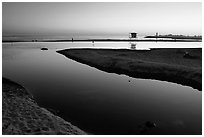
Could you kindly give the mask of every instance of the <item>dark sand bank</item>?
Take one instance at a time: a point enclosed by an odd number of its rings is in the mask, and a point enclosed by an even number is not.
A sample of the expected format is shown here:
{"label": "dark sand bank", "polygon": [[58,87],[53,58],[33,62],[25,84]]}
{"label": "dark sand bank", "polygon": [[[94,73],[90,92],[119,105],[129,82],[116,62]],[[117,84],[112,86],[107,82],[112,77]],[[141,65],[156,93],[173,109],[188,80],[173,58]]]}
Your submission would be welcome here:
{"label": "dark sand bank", "polygon": [[[70,49],[58,51],[57,52],[64,55],[69,58],[77,61],[91,66],[107,72],[115,73],[120,74],[125,74],[137,78],[141,78],[161,80],[172,82],[193,87],[201,91],[202,89],[202,49],[200,48],[191,49],[183,48],[169,48],[167,49],[152,49],[149,51],[139,50],[117,49]],[[185,52],[190,53],[186,56],[184,56]]]}
{"label": "dark sand bank", "polygon": [[61,118],[53,114],[47,110],[37,105],[32,96],[27,92],[25,88],[7,79],[3,78],[2,81],[2,133],[3,135],[14,134],[20,134],[18,135],[27,134],[72,134],[70,135],[79,134],[86,134],[85,132],[67,122]]}

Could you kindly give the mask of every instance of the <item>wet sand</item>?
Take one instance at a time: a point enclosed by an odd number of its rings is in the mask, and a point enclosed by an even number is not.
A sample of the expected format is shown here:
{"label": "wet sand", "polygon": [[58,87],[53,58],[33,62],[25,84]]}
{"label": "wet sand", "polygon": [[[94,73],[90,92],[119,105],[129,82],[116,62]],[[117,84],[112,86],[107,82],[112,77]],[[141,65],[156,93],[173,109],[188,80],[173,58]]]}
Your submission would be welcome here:
{"label": "wet sand", "polygon": [[2,81],[2,134],[5,135],[15,135],[15,134],[19,135],[28,134],[32,135],[39,134],[44,135],[49,134],[53,135],[62,134],[79,135],[86,134],[86,133],[70,123],[55,115],[46,109],[39,106],[37,104],[34,100],[31,94],[28,93],[24,87],[7,79],[3,78]]}
{"label": "wet sand", "polygon": [[[69,49],[57,51],[59,53],[69,58],[74,60],[88,65],[110,73],[124,74],[135,78],[154,79],[159,80],[177,83],[180,84],[190,86],[201,91],[202,89],[202,48],[166,48],[163,49],[140,50],[116,49]],[[187,56],[184,54],[188,52]]]}

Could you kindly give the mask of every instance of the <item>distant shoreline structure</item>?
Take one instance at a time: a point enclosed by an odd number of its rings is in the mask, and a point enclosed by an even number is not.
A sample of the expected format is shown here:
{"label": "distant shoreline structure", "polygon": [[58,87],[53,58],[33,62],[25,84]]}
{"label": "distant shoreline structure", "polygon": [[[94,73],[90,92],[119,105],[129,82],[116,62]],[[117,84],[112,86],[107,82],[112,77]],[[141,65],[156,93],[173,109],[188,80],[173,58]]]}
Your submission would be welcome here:
{"label": "distant shoreline structure", "polygon": [[[173,38],[175,39],[58,39],[42,40],[35,39],[33,40],[2,40],[3,43],[18,42],[202,42],[202,39],[192,39],[188,38],[184,39],[177,39]],[[150,36],[147,37],[150,38],[154,38],[156,37]],[[162,38],[161,36],[160,38]]]}
{"label": "distant shoreline structure", "polygon": [[155,34],[157,35],[151,36],[147,36],[144,38],[162,38],[177,39],[187,39],[198,40],[202,40],[202,36],[198,36],[194,35],[196,36],[192,36],[178,35],[169,34],[167,35],[158,35],[158,33]]}
{"label": "distant shoreline structure", "polygon": [[189,36],[183,35],[175,35],[171,34],[165,35],[158,35],[158,31],[155,35],[149,35],[141,37],[138,37],[138,33],[134,32],[131,32],[127,38],[99,38],[77,38],[73,36],[70,38],[53,38],[49,37],[44,39],[45,38],[35,38],[30,37],[30,38],[14,36],[10,36],[10,39],[8,36],[4,37],[3,35],[2,40],[3,43],[16,42],[89,42],[89,41],[93,43],[94,42],[202,42],[202,36],[200,35]]}

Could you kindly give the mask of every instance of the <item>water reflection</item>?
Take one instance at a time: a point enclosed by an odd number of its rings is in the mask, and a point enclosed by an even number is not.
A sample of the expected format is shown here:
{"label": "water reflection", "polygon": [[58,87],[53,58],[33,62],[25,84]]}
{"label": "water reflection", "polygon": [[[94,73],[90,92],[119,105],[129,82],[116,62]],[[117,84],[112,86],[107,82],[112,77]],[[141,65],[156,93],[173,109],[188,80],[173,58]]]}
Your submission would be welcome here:
{"label": "water reflection", "polygon": [[[201,93],[190,87],[183,86],[172,83],[153,80],[136,79],[127,76],[107,73],[69,59],[57,53],[56,50],[68,48],[76,46],[82,47],[82,45],[74,43],[73,44],[43,43],[38,43],[32,44],[28,43],[26,44],[18,44],[15,46],[7,46],[3,45],[3,51],[2,72],[3,76],[11,79],[21,84],[29,90],[34,96],[38,103],[42,106],[59,110],[59,115],[68,121],[90,133],[99,134],[140,134],[142,131],[142,134],[201,134],[202,122],[202,111],[201,107],[202,103]],[[40,50],[42,46],[50,49],[45,52]],[[156,128],[149,128],[149,125],[154,125],[155,122]],[[92,47],[91,43],[84,46]],[[95,43],[96,47],[102,45]],[[128,45],[126,42],[126,48]]]}
{"label": "water reflection", "polygon": [[131,50],[135,50],[137,45],[137,43],[135,42],[131,42],[129,43],[130,47]]}

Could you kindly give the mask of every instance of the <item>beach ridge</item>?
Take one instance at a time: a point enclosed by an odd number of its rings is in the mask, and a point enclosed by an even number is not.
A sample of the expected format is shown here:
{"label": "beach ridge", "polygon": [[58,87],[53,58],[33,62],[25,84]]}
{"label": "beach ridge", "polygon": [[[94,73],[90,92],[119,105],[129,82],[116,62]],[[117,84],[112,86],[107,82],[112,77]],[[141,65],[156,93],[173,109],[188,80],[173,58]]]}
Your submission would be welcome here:
{"label": "beach ridge", "polygon": [[5,135],[15,135],[13,134],[19,135],[28,134],[32,135],[37,134],[41,134],[45,135],[46,134],[55,135],[60,134],[81,135],[86,134],[85,132],[81,130],[77,127],[66,121],[58,116],[55,115],[46,109],[39,106],[35,101],[31,94],[22,86],[8,79],[4,78],[2,78],[2,134]]}
{"label": "beach ridge", "polygon": [[[195,49],[175,49],[155,49],[148,51],[143,51],[120,49],[69,49],[57,51],[59,53],[69,58],[79,62],[96,68],[104,71],[112,73],[123,74],[136,78],[140,78],[161,80],[189,86],[190,86],[201,91],[202,89],[202,49],[199,48]],[[184,58],[184,54],[187,50],[194,58]]]}

